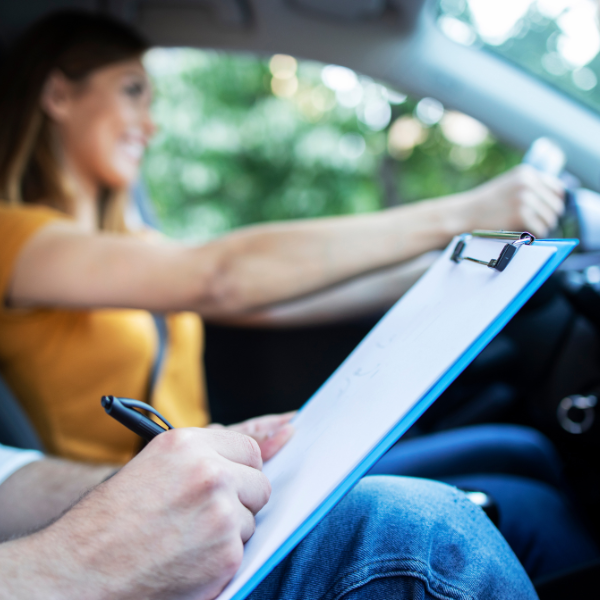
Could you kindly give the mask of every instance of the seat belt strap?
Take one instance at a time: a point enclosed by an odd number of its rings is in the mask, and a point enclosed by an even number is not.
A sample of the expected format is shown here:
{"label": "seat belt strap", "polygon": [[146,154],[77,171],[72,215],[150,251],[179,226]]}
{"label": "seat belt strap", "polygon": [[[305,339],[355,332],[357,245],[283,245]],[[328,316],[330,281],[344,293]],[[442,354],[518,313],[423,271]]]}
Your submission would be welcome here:
{"label": "seat belt strap", "polygon": [[147,396],[146,400],[148,404],[152,404],[151,400],[155,389],[161,374],[162,369],[166,358],[168,343],[168,329],[165,314],[152,313],[152,315],[157,333],[158,340],[158,344],[153,365],[150,374],[148,383]]}

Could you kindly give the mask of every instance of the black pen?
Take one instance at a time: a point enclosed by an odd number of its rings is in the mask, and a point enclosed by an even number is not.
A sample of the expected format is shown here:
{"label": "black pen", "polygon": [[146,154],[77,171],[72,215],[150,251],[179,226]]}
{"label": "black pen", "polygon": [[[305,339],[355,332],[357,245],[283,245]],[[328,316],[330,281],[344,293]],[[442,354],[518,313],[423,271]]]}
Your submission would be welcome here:
{"label": "black pen", "polygon": [[113,396],[102,396],[101,403],[107,414],[125,426],[148,442],[161,433],[168,431],[137,410],[145,410],[155,415],[166,425],[169,430],[174,428],[158,411],[151,406],[143,402],[127,398],[121,398]]}

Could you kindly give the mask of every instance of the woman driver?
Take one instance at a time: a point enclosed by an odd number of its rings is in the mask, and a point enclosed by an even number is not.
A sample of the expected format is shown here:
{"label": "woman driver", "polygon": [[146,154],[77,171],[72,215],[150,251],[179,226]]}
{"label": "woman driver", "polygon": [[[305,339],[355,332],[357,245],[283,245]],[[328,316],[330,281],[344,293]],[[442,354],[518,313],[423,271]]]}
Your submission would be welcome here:
{"label": "woman driver", "polygon": [[[47,17],[26,34],[9,57],[0,88],[0,295],[0,370],[23,404],[49,452],[73,459],[119,463],[129,460],[140,444],[135,435],[106,416],[98,404],[103,393],[144,399],[156,349],[156,333],[150,311],[167,313],[169,344],[166,360],[151,400],[174,426],[204,426],[208,418],[201,368],[202,330],[200,316],[223,319],[276,319],[277,305],[384,267],[390,267],[447,244],[453,235],[473,228],[526,229],[542,234],[554,225],[563,208],[560,183],[525,169],[516,169],[470,192],[368,215],[269,224],[245,228],[201,246],[191,247],[154,236],[127,231],[127,189],[138,178],[139,163],[155,128],[150,117],[150,85],[140,58],[148,45],[134,30],[107,18],[78,12],[61,12]],[[289,435],[284,416],[263,427],[283,426],[278,435]]]}

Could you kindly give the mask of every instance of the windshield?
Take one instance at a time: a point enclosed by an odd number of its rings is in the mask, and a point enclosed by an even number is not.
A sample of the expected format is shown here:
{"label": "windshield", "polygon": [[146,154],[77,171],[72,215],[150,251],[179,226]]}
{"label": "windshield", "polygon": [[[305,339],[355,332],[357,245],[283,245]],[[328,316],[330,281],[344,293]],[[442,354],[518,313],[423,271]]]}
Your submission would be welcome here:
{"label": "windshield", "polygon": [[596,0],[439,0],[438,24],[447,37],[464,45],[482,46],[496,54],[513,62],[590,107],[596,112],[600,112],[600,86],[597,81],[600,70],[600,35],[598,27],[598,5]]}

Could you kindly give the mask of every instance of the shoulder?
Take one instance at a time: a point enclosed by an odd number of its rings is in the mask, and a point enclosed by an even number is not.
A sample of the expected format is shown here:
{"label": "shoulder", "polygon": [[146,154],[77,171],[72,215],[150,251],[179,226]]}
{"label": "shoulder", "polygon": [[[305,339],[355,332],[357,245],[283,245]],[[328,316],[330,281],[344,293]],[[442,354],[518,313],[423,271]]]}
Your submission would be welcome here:
{"label": "shoulder", "polygon": [[5,221],[10,221],[13,223],[38,221],[42,222],[59,219],[71,219],[68,215],[50,207],[39,204],[13,204],[0,200],[0,220]]}
{"label": "shoulder", "polygon": [[46,206],[35,204],[10,204],[6,202],[0,201],[0,239],[4,240],[5,246],[9,246],[11,242],[17,245],[26,240],[44,226],[52,222],[70,222],[71,218],[67,215],[59,211]]}
{"label": "shoulder", "polygon": [[0,247],[0,264],[12,263],[23,247],[37,232],[51,223],[69,223],[71,219],[66,215],[52,208],[40,205],[31,205],[27,204],[15,205],[0,201],[0,239],[2,243]]}

